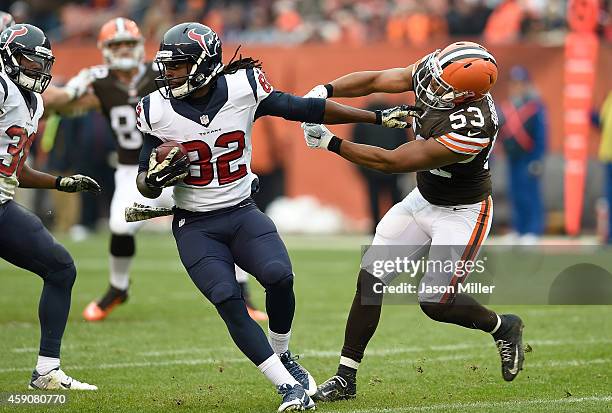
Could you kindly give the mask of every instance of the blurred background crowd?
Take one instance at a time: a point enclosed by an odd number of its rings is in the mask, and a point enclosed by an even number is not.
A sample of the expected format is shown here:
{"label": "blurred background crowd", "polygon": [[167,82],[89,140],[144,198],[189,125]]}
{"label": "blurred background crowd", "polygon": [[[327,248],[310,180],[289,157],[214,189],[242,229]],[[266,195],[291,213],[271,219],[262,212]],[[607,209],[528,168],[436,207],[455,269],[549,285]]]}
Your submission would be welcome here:
{"label": "blurred background crowd", "polygon": [[[290,47],[307,49],[309,53],[336,53],[344,47],[365,51],[368,44],[382,45],[391,56],[395,48],[431,50],[459,39],[482,41],[487,47],[508,47],[501,55],[500,81],[493,92],[503,125],[492,157],[495,205],[493,233],[506,234],[509,242],[534,243],[543,235],[563,233],[563,118],[560,89],[563,81],[563,47],[568,31],[566,0],[255,0],[100,0],[78,1],[46,0],[4,0],[1,9],[11,13],[17,22],[27,22],[43,28],[55,46],[94,48],[99,28],[112,17],[122,16],[136,20],[152,51],[165,31],[178,22],[197,21],[209,25],[219,33],[225,43],[259,47],[258,51]],[[254,169],[262,180],[262,190],[256,200],[273,218],[281,230],[301,232],[370,232],[388,208],[414,187],[414,175],[391,176],[353,167],[353,175],[362,180],[363,206],[353,197],[340,206],[320,197],[295,200],[294,191],[297,159],[290,156],[291,150],[278,151],[279,145],[290,145],[298,138],[265,123],[255,134]],[[70,233],[78,239],[104,227],[113,190],[113,168],[116,163],[112,134],[109,126],[99,113],[94,112],[71,118],[52,117],[47,121],[32,157],[35,167],[60,174],[76,171],[95,177],[105,189],[101,197],[84,194],[80,198],[34,191],[28,204],[57,231]],[[612,98],[609,80],[595,92],[591,117],[590,147],[583,221],[587,233],[599,232],[601,240],[606,240],[611,219],[608,208],[612,201]],[[358,125],[344,130],[346,138],[391,149],[411,138],[408,132]],[[337,68],[329,79],[287,64],[292,58],[287,55],[283,70],[290,75],[280,76],[279,64],[268,57],[267,67],[289,86],[288,92],[303,93],[313,86],[307,76],[329,80],[354,69]],[[601,0],[595,32],[603,47],[600,56],[608,56],[612,42],[612,0]],[[377,109],[399,102],[382,95],[358,102],[361,106]],[[535,62],[542,51],[556,48],[549,62]],[[342,214],[360,208],[368,213],[360,220]],[[74,60],[69,69],[73,74],[85,65]],[[554,102],[556,114],[551,119],[548,106]],[[362,70],[367,59],[361,55],[357,66]],[[365,68],[382,69],[387,63],[377,63]],[[66,81],[65,73],[60,73],[53,82]],[[556,135],[552,145],[551,129]],[[339,193],[334,187],[327,192]]]}
{"label": "blurred background crowd", "polygon": [[[99,27],[110,18],[118,16],[128,17],[138,23],[146,38],[156,40],[177,21],[197,21],[211,26],[227,41],[251,43],[295,44],[308,42],[355,44],[385,41],[396,43],[423,44],[435,37],[443,39],[449,36],[481,36],[488,42],[512,42],[524,39],[533,39],[544,42],[562,42],[566,26],[567,0],[361,0],[104,0],[66,1],[62,0],[5,0],[3,9],[10,12],[18,22],[27,21],[45,30],[53,40],[74,40],[85,41],[96,38]],[[601,11],[599,32],[604,39],[612,41],[612,1],[606,0],[601,3]]]}

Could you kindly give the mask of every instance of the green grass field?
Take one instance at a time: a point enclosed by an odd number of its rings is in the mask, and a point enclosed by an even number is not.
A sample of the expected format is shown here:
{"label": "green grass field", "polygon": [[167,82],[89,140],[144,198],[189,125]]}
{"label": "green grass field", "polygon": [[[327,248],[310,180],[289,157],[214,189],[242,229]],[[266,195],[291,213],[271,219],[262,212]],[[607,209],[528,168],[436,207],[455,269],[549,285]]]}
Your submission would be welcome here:
{"label": "green grass field", "polygon": [[[166,412],[170,411],[275,412],[280,400],[272,387],[235,347],[216,312],[195,287],[181,267],[171,235],[143,233],[138,238],[138,256],[134,265],[130,300],[103,323],[89,324],[81,320],[83,306],[103,292],[107,284],[107,238],[103,234],[79,244],[64,242],[75,258],[79,273],[73,293],[72,311],[64,340],[61,367],[75,378],[99,385],[98,393],[68,393],[69,401],[64,407],[47,407],[47,411],[100,412]],[[534,350],[526,354],[525,369],[513,383],[503,382],[499,370],[499,359],[491,337],[485,334],[429,321],[416,306],[385,306],[379,329],[371,343],[359,373],[358,399],[334,404],[320,404],[316,407],[323,412],[595,412],[612,411],[612,307],[586,306],[581,307],[521,306],[513,308],[495,307],[499,312],[512,311],[522,315],[526,325],[524,339]],[[301,361],[320,383],[335,372],[359,262],[359,242],[288,239],[288,244],[295,269],[297,305],[291,349],[302,356]],[[37,306],[42,281],[36,276],[0,261],[2,285],[0,296],[0,392],[24,392],[36,359],[39,334]],[[262,289],[254,282],[250,283],[257,303],[263,304]],[[32,411],[36,408],[0,405],[2,411]]]}

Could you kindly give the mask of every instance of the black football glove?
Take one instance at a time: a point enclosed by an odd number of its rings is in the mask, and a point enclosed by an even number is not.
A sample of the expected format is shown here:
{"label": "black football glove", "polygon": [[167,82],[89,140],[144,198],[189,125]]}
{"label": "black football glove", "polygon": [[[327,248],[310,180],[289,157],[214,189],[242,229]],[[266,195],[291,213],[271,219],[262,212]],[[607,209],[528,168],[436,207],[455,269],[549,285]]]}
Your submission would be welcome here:
{"label": "black football glove", "polygon": [[149,187],[159,189],[166,187],[175,185],[181,180],[187,176],[189,167],[189,161],[187,156],[185,155],[176,160],[172,161],[175,155],[179,150],[178,147],[171,149],[164,160],[161,162],[157,162],[157,154],[156,150],[153,150],[149,159],[149,166],[145,180],[145,182]]}
{"label": "black football glove", "polygon": [[402,105],[382,110],[376,110],[376,123],[383,126],[391,128],[409,128],[410,125],[407,121],[407,117],[415,117],[420,118],[423,111],[423,109],[412,105]]}
{"label": "black football glove", "polygon": [[87,176],[78,174],[66,177],[58,176],[56,179],[56,183],[55,185],[57,190],[70,193],[86,191],[91,192],[97,194],[101,192],[101,188],[99,184],[93,179]]}

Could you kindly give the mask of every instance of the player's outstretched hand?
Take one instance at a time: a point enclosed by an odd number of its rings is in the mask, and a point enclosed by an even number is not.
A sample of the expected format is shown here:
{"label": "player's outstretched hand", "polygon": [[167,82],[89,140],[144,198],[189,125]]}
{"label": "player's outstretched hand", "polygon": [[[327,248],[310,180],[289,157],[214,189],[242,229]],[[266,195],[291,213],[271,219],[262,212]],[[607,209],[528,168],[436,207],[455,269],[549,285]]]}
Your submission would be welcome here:
{"label": "player's outstretched hand", "polygon": [[323,125],[310,123],[302,123],[302,127],[304,131],[304,136],[306,143],[309,148],[322,149],[327,149],[330,141],[333,136],[334,136],[332,132]]}
{"label": "player's outstretched hand", "polygon": [[422,109],[411,105],[402,105],[382,110],[375,111],[377,115],[377,124],[391,128],[406,128],[410,127],[410,123],[408,123],[408,117],[420,117],[423,111]]}
{"label": "player's outstretched hand", "polygon": [[189,163],[187,156],[183,156],[178,159],[174,160],[173,159],[180,148],[176,147],[170,150],[165,158],[162,162],[157,162],[157,152],[153,150],[149,159],[149,165],[145,182],[149,187],[156,188],[162,188],[175,185],[181,180],[186,177],[188,173]]}
{"label": "player's outstretched hand", "polygon": [[78,174],[66,177],[58,177],[57,181],[56,186],[59,191],[68,192],[72,193],[85,191],[92,192],[96,194],[101,193],[101,187],[95,180],[88,176]]}
{"label": "player's outstretched hand", "polygon": [[86,68],[81,70],[78,74],[69,80],[63,88],[70,94],[71,100],[77,99],[84,95],[88,90],[88,89],[91,84],[95,79],[90,69]]}

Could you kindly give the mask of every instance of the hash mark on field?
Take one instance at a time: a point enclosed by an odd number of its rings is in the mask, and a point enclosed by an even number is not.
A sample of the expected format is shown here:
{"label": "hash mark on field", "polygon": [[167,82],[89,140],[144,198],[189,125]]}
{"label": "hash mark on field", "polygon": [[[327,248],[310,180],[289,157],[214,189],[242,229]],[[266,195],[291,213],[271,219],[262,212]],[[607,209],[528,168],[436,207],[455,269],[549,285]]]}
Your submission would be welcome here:
{"label": "hash mark on field", "polygon": [[[353,410],[352,413],[375,413],[408,412],[433,411],[441,410],[446,411],[450,409],[457,410],[480,408],[487,408],[510,407],[523,405],[527,406],[532,405],[548,405],[591,402],[600,403],[612,402],[612,396],[587,396],[585,397],[570,397],[562,399],[544,399],[518,400],[494,402],[473,402],[440,404],[421,406],[416,406],[389,408],[378,408]],[[328,413],[335,413],[340,411],[331,411]]]}

